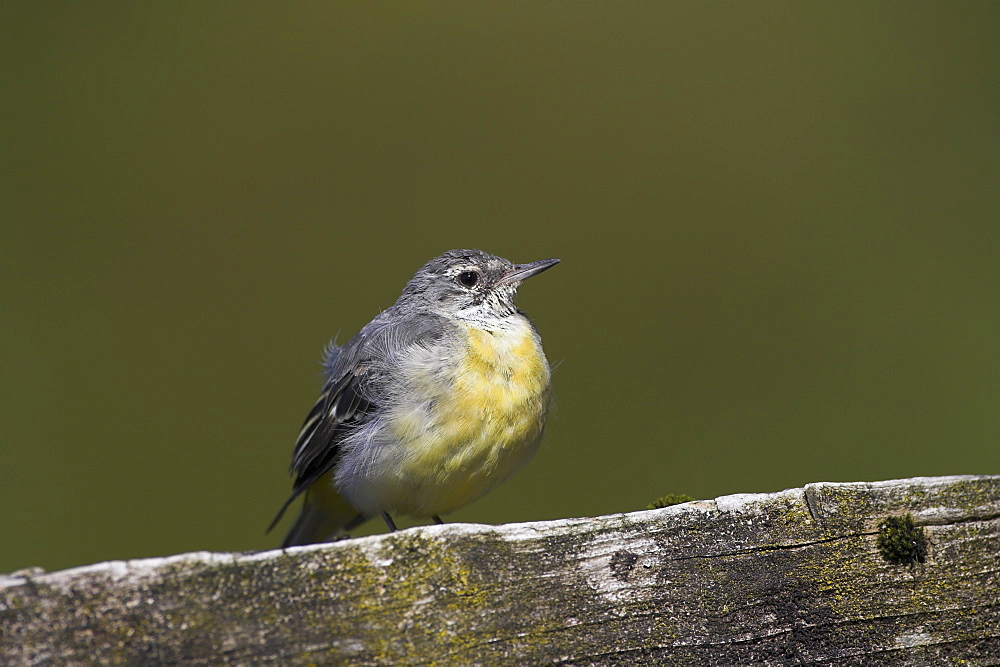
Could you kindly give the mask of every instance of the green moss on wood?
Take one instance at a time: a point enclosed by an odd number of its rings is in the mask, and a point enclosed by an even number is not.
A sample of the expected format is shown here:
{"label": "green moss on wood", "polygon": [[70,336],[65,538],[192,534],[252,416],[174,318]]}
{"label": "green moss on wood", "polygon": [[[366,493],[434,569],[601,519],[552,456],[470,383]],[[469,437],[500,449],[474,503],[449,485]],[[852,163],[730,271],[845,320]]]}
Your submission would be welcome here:
{"label": "green moss on wood", "polygon": [[891,516],[882,520],[878,527],[878,545],[879,551],[884,559],[893,564],[904,564],[925,563],[927,553],[927,541],[922,527],[916,525],[911,514],[907,514],[903,516]]}
{"label": "green moss on wood", "polygon": [[647,509],[652,510],[693,501],[696,499],[686,494],[668,494],[658,498],[648,505]]}

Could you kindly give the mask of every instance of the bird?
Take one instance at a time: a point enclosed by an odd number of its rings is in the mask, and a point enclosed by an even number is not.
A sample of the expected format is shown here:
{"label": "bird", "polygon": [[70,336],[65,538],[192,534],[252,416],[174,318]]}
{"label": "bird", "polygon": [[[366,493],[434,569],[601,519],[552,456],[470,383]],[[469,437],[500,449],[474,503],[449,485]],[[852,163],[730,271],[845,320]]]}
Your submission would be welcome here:
{"label": "bird", "polygon": [[369,519],[381,515],[390,531],[396,530],[393,514],[444,523],[440,518],[479,498],[523,467],[539,447],[551,398],[551,372],[536,326],[514,304],[521,282],[558,264],[559,258],[521,264],[475,249],[456,249],[429,260],[406,284],[395,304],[380,313],[341,347],[331,341],[324,353],[324,383],[319,398],[304,421],[294,446],[290,470],[294,480],[292,492],[267,530],[272,530],[295,499],[304,496],[300,513],[282,541],[282,548],[339,539]]}

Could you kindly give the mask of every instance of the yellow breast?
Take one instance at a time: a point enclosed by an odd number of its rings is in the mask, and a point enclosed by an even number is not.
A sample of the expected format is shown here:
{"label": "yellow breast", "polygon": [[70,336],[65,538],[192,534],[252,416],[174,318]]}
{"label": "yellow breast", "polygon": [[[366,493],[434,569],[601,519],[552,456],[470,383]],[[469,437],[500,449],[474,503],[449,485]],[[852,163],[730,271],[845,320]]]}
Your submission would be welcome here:
{"label": "yellow breast", "polygon": [[534,423],[533,415],[537,413],[537,400],[549,390],[549,368],[535,334],[527,327],[512,333],[469,328],[465,358],[459,362],[454,371],[455,390],[450,409],[455,419],[473,422],[479,421],[486,425],[520,428],[529,427]]}
{"label": "yellow breast", "polygon": [[481,496],[522,466],[534,452],[541,436],[550,393],[550,370],[533,327],[525,318],[516,318],[507,328],[490,331],[462,324],[466,344],[456,347],[455,359],[433,359],[414,365],[409,382],[413,396],[422,397],[391,421],[405,453],[395,471],[389,506],[400,513],[422,516],[446,514]]}

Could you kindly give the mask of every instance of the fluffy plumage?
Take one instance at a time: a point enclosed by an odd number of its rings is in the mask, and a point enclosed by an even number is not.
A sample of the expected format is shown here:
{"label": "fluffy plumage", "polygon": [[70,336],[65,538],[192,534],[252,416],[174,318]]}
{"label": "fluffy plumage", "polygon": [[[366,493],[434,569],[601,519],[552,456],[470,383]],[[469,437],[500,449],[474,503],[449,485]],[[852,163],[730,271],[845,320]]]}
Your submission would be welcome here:
{"label": "fluffy plumage", "polygon": [[436,518],[478,498],[521,467],[534,452],[541,437],[550,393],[550,373],[536,329],[513,303],[521,281],[554,265],[558,259],[521,266],[477,250],[454,250],[430,261],[408,282],[396,304],[378,315],[342,347],[328,346],[325,363],[326,379],[320,397],[304,422],[292,455],[293,491],[272,524],[272,528],[297,496],[306,495],[302,510],[282,546],[323,541],[378,514],[394,514]]}

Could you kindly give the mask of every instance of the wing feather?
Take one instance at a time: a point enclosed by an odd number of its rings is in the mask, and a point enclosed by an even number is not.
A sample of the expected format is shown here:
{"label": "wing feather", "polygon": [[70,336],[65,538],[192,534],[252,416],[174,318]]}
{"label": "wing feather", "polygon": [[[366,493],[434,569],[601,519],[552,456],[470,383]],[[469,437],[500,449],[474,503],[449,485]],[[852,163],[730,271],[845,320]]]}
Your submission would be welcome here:
{"label": "wing feather", "polygon": [[426,315],[403,319],[394,316],[391,309],[383,312],[342,347],[331,344],[326,349],[324,361],[327,377],[321,394],[304,421],[294,447],[290,471],[295,478],[293,490],[268,529],[273,528],[291,503],[314,483],[334,467],[340,454],[340,443],[350,430],[368,421],[377,409],[378,386],[383,378],[379,363],[398,350],[413,344],[426,344],[443,334],[441,318]]}

